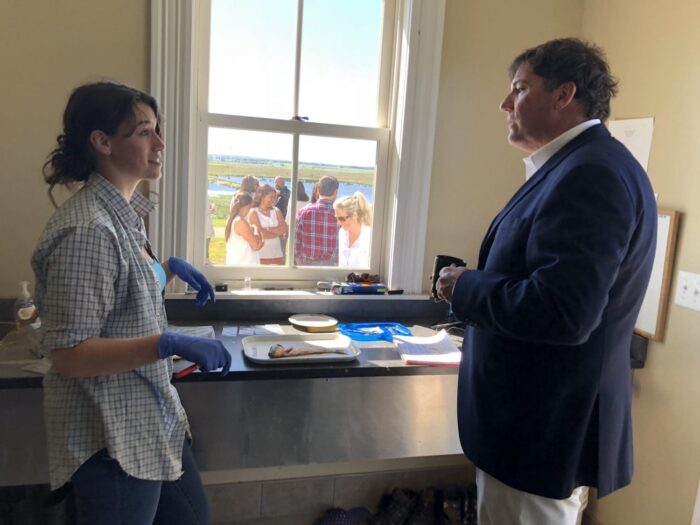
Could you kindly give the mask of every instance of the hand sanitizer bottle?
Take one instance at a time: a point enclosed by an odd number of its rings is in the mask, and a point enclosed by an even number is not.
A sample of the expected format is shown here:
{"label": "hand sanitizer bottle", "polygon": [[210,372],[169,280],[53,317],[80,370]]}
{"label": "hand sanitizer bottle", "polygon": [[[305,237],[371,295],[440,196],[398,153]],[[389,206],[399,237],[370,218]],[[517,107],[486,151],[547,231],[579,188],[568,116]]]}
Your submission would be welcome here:
{"label": "hand sanitizer bottle", "polygon": [[21,292],[14,305],[14,316],[17,329],[20,330],[29,326],[37,320],[38,314],[36,306],[29,292],[28,287],[30,283],[27,281],[20,282]]}

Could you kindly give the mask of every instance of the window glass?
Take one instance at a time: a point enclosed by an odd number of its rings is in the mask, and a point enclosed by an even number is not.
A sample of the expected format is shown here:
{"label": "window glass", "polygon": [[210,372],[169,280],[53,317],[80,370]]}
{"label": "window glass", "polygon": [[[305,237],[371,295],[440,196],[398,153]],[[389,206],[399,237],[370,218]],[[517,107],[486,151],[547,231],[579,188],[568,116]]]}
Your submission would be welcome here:
{"label": "window glass", "polygon": [[309,121],[351,125],[376,126],[381,48],[382,0],[305,0],[304,5],[299,96],[299,116],[309,117]]}
{"label": "window glass", "polygon": [[337,266],[349,268],[369,268],[369,263],[376,178],[377,142],[369,140],[343,139],[336,138],[300,136],[298,177],[310,199],[308,205],[297,201],[297,210],[294,223],[295,263],[301,266]]}
{"label": "window glass", "polygon": [[[277,212],[269,206],[276,206],[280,195],[276,188],[275,179],[280,179],[288,189],[292,170],[292,136],[287,134],[216,128],[211,127],[208,134],[207,183],[208,214],[206,218],[207,258],[210,264],[237,266],[258,266],[261,256],[263,260],[272,258],[265,255],[275,254],[277,259],[273,264],[284,264],[286,236],[269,234],[261,248],[249,237],[245,239],[245,232],[237,234],[233,223],[243,210],[234,209],[236,193],[243,191],[249,193],[253,200],[248,209],[249,213],[239,217],[249,225],[254,234],[263,235],[261,226],[273,230],[275,221],[280,225],[286,223],[285,217],[280,222]],[[255,206],[261,207],[260,212],[265,218],[252,219]],[[227,224],[230,219],[229,235],[226,239]],[[271,223],[266,225],[266,216],[270,216]],[[252,198],[257,193],[259,199]]]}
{"label": "window glass", "polygon": [[293,105],[297,4],[296,0],[211,0],[210,68],[209,83],[209,111],[213,113],[286,119],[293,117]]}

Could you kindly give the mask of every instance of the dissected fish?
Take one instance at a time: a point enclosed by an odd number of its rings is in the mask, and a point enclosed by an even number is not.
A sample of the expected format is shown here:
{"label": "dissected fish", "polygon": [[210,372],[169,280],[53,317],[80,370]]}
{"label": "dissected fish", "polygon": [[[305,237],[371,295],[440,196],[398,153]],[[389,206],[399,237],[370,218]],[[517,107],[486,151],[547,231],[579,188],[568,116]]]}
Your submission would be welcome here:
{"label": "dissected fish", "polygon": [[270,358],[279,358],[308,355],[317,354],[325,354],[332,353],[347,354],[343,349],[330,349],[318,347],[292,347],[286,348],[280,344],[273,344],[270,349],[268,354]]}

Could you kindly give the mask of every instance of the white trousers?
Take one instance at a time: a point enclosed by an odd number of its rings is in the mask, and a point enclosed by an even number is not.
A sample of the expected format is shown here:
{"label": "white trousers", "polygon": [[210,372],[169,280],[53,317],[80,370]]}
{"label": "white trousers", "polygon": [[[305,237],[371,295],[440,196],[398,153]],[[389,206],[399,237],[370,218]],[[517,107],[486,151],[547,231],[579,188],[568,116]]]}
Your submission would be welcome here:
{"label": "white trousers", "polygon": [[566,499],[551,499],[517,490],[501,482],[479,469],[476,469],[477,503],[478,521],[479,525],[580,525],[584,511],[588,502],[588,487],[583,486],[575,489],[570,497]]}

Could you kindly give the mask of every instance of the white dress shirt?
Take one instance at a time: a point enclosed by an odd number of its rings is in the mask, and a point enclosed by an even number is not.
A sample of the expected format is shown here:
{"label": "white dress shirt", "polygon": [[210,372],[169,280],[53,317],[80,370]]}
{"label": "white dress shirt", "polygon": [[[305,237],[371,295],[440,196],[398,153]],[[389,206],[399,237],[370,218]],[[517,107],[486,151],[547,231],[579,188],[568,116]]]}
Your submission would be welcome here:
{"label": "white dress shirt", "polygon": [[534,152],[529,156],[523,159],[526,169],[526,181],[541,167],[558,151],[565,145],[587,129],[602,122],[598,119],[591,119],[577,125],[563,133],[539,149]]}

